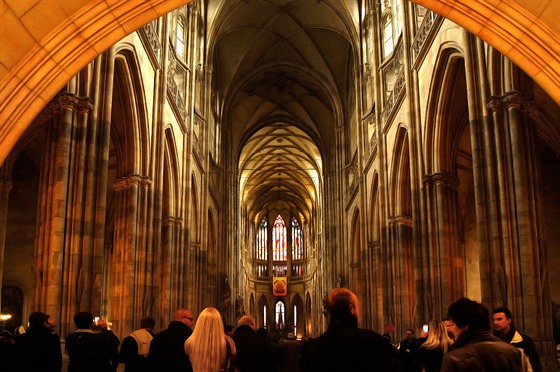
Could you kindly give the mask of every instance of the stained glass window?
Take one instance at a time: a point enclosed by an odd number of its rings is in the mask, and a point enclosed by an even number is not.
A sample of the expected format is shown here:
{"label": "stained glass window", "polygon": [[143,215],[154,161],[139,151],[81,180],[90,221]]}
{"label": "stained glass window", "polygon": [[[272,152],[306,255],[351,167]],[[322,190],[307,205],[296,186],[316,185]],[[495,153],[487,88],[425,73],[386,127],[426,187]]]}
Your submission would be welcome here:
{"label": "stained glass window", "polygon": [[272,233],[273,245],[273,261],[287,261],[287,233],[286,224],[280,214],[278,216],[274,224]]}
{"label": "stained glass window", "polygon": [[294,324],[293,322],[294,326],[294,335],[297,335],[297,307],[295,304],[293,309],[294,313]]}
{"label": "stained glass window", "polygon": [[277,329],[281,330],[284,329],[284,324],[285,324],[284,320],[285,312],[285,306],[283,302],[279,301],[276,303],[275,310],[275,315],[277,327]]}
{"label": "stained glass window", "polygon": [[303,252],[304,246],[303,235],[301,227],[298,222],[295,216],[292,220],[292,260],[300,260],[304,258]]}
{"label": "stained glass window", "polygon": [[255,257],[259,260],[268,260],[267,239],[268,236],[267,231],[268,222],[266,217],[264,217],[260,224],[257,232]]}
{"label": "stained glass window", "polygon": [[258,264],[257,267],[257,276],[264,277],[268,277],[268,265],[266,264]]}
{"label": "stained glass window", "polygon": [[301,264],[292,264],[292,276],[302,276],[303,274],[303,265]]}
{"label": "stained glass window", "polygon": [[273,272],[274,276],[286,276],[287,274],[287,264],[276,264],[274,265],[273,266]]}

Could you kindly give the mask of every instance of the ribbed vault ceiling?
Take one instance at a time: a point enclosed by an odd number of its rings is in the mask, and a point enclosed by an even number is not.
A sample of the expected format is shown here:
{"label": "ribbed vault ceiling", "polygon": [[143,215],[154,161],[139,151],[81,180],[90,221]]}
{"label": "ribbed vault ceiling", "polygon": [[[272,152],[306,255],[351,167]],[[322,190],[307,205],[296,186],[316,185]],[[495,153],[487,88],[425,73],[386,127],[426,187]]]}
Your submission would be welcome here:
{"label": "ribbed vault ceiling", "polygon": [[344,125],[350,98],[354,92],[355,41],[357,12],[354,0],[228,0],[224,1],[210,1],[210,43],[214,92],[219,114],[230,135],[232,152],[237,157],[241,189],[242,204],[247,206],[252,217],[266,208],[295,208],[308,217],[321,191],[323,166],[328,167],[335,138],[335,127]]}

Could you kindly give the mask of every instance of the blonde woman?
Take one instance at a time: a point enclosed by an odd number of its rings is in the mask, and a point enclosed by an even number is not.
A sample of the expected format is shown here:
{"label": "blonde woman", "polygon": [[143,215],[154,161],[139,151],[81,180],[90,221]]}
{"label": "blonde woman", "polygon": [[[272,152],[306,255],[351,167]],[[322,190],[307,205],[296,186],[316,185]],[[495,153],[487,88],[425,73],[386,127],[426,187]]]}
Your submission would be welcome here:
{"label": "blonde woman", "polygon": [[192,335],[186,340],[184,348],[187,355],[188,355],[193,368],[193,372],[213,372],[226,371],[229,363],[226,341],[222,319],[218,310],[212,307],[208,307],[201,312],[198,318]]}
{"label": "blonde woman", "polygon": [[424,372],[433,372],[440,371],[444,355],[448,352],[449,348],[453,343],[453,340],[449,337],[445,323],[442,321],[430,321],[426,341],[418,348],[417,357],[418,361]]}

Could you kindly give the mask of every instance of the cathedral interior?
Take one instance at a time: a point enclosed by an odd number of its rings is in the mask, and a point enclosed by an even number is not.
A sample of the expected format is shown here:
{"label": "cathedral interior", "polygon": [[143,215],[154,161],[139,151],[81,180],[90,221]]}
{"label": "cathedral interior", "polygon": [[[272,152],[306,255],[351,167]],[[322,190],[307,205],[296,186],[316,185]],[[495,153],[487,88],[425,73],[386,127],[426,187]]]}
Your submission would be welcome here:
{"label": "cathedral interior", "polygon": [[2,328],[19,327],[32,311],[41,310],[57,318],[61,339],[75,328],[71,319],[77,311],[89,311],[108,320],[121,340],[147,315],[157,319],[157,329],[165,329],[175,309],[186,306],[196,314],[211,305],[219,310],[225,323],[234,324],[245,313],[272,332],[314,337],[325,331],[328,321],[323,308],[324,295],[337,285],[356,292],[361,302],[361,327],[384,333],[389,325],[395,339],[433,319],[445,318],[448,305],[464,295],[490,307],[509,306],[517,327],[535,340],[545,366],[555,367],[555,345],[560,342],[560,270],[560,227],[556,225],[560,212],[560,26],[553,16],[560,13],[559,1],[481,1],[335,0],[55,1],[3,1],[0,26],[0,247],[1,313],[12,317],[0,320]]}

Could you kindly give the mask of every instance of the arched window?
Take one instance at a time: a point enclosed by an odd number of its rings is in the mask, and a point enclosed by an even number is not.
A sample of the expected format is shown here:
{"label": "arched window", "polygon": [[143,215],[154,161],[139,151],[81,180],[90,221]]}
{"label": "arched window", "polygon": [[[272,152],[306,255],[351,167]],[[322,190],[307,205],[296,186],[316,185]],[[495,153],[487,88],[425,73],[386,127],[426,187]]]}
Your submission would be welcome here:
{"label": "arched window", "polygon": [[294,326],[294,330],[293,331],[294,335],[297,335],[297,305],[294,305],[293,309],[294,319],[294,323],[293,321]]}
{"label": "arched window", "polygon": [[[255,242],[255,249],[254,256],[256,260],[261,261],[268,261],[268,221],[266,215],[262,220],[258,227]],[[256,275],[262,277],[266,277],[269,275],[268,266],[268,262],[257,262],[256,269]]]}
{"label": "arched window", "polygon": [[304,246],[303,235],[301,227],[298,222],[295,216],[292,220],[292,260],[300,260],[304,258],[304,252],[303,254]]}
{"label": "arched window", "polygon": [[394,47],[393,40],[393,30],[392,17],[390,13],[386,13],[383,18],[383,56],[385,57],[389,56],[392,52]]}
{"label": "arched window", "polygon": [[176,36],[176,46],[175,44],[176,51],[178,56],[183,57],[184,57],[185,47],[185,25],[184,20],[182,17],[178,17],[177,23]]}
{"label": "arched window", "polygon": [[278,215],[274,224],[272,233],[273,243],[273,261],[287,261],[287,232],[286,225],[281,215]]}
{"label": "arched window", "polygon": [[285,306],[283,302],[281,301],[276,302],[275,310],[276,328],[279,330],[283,330],[285,327],[284,316],[285,318]]}
{"label": "arched window", "polygon": [[268,236],[267,231],[268,222],[266,217],[264,217],[260,224],[257,232],[256,245],[256,252],[255,257],[259,260],[268,260],[267,239]]}

